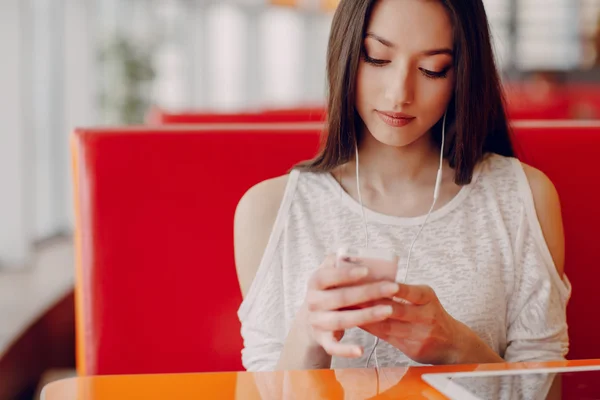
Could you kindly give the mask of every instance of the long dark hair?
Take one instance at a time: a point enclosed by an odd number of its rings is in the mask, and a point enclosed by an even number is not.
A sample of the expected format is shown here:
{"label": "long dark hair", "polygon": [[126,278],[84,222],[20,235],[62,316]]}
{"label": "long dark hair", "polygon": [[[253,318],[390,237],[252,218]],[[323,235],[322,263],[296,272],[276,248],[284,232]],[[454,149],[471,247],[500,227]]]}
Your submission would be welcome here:
{"label": "long dark hair", "polygon": [[[500,77],[495,64],[487,18],[482,0],[439,0],[449,12],[454,28],[454,66],[456,73],[456,84],[453,96],[449,104],[447,118],[445,156],[451,167],[455,169],[455,182],[460,185],[470,183],[476,165],[486,153],[495,153],[506,156],[514,156],[510,131],[504,107],[504,100]],[[333,19],[327,53],[327,74],[328,84],[327,119],[321,150],[315,158],[298,165],[298,169],[316,172],[328,172],[352,159],[354,155],[355,144],[360,142],[361,120],[355,108],[356,78],[361,56],[364,37],[376,0],[341,0]],[[441,119],[432,127],[432,136],[439,146],[441,140]]]}

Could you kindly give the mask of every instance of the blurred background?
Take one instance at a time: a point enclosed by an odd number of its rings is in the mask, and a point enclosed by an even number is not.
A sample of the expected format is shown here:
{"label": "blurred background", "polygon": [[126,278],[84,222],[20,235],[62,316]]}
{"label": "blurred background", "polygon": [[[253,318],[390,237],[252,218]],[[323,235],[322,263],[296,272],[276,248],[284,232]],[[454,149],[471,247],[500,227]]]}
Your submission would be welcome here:
{"label": "blurred background", "polygon": [[[71,180],[69,136],[75,126],[143,124],[156,112],[240,112],[283,107],[323,107],[325,90],[325,56],[329,29],[336,0],[0,0],[0,259],[0,398],[35,399],[41,383],[74,373],[72,296],[74,265],[71,239],[74,224]],[[502,71],[511,119],[600,119],[600,0],[484,0],[490,21],[498,63]]]}

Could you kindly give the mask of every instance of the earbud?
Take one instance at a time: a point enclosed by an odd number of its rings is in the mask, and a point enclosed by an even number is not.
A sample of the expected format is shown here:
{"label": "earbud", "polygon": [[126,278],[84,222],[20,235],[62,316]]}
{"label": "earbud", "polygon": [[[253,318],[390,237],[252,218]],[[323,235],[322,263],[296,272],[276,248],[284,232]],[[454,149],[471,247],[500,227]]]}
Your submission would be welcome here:
{"label": "earbud", "polygon": [[440,152],[440,162],[438,170],[437,175],[436,181],[434,189],[434,196],[433,194],[434,202],[438,198],[441,185],[442,177],[443,159],[445,140],[445,133],[446,125],[447,109],[445,113],[444,113],[442,129],[441,145]]}

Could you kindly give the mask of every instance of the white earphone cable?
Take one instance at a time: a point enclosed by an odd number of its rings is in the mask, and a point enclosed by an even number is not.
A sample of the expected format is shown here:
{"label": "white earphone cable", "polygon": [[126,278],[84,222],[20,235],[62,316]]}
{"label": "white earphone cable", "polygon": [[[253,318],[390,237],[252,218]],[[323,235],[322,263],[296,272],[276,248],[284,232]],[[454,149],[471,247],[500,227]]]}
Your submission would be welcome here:
{"label": "white earphone cable", "polygon": [[359,163],[358,146],[356,143],[355,147],[356,161],[356,182],[358,199],[361,206],[361,210],[363,222],[365,237],[365,248],[368,248],[369,244],[369,240],[368,231],[367,221],[362,199],[361,191],[360,187],[359,170]]}

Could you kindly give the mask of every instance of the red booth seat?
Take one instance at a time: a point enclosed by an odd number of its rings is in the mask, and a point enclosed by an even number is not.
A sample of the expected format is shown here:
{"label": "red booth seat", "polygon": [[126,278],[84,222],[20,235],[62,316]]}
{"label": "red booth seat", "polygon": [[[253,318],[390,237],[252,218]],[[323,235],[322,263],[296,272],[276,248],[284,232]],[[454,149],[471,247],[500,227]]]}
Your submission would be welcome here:
{"label": "red booth seat", "polygon": [[600,85],[594,84],[581,84],[569,83],[562,85],[557,85],[547,92],[540,88],[536,88],[527,84],[514,84],[506,86],[507,114],[511,120],[552,120],[575,119],[581,120],[600,119]]}
{"label": "red booth seat", "polygon": [[77,313],[78,369],[80,374],[110,374],[242,370],[240,355],[241,341],[236,311],[241,299],[234,266],[233,245],[233,213],[239,199],[256,182],[285,173],[294,163],[313,156],[318,147],[318,132],[314,130],[274,128],[251,132],[231,129],[189,130],[175,129],[78,130],[73,137],[73,146],[77,212]]}
{"label": "red booth seat", "polygon": [[233,113],[217,113],[192,111],[177,113],[171,113],[155,108],[151,110],[147,119],[150,125],[173,124],[194,124],[217,123],[290,123],[313,122],[323,122],[327,116],[324,107],[304,107],[306,108],[288,109],[271,109],[253,112]]}
{"label": "red booth seat", "polygon": [[[233,216],[237,203],[246,190],[261,180],[285,173],[292,165],[315,154],[318,144],[318,130],[267,128],[260,130],[152,128],[135,129],[80,129],[72,137],[76,193],[77,307],[78,368],[81,374],[114,374],[241,370],[240,351],[242,344],[236,312],[241,300],[234,264],[233,247]],[[593,165],[600,143],[600,125],[557,122],[552,124],[524,123],[516,125],[516,145],[524,160],[546,172],[556,185],[561,197],[566,235],[566,270],[574,290],[568,313],[571,341],[570,358],[600,358],[600,346],[597,341],[600,321],[588,308],[600,304],[600,290],[596,289],[600,277],[595,249],[596,229],[600,224],[600,210],[596,203],[599,193],[595,184],[600,180],[600,170]]]}

